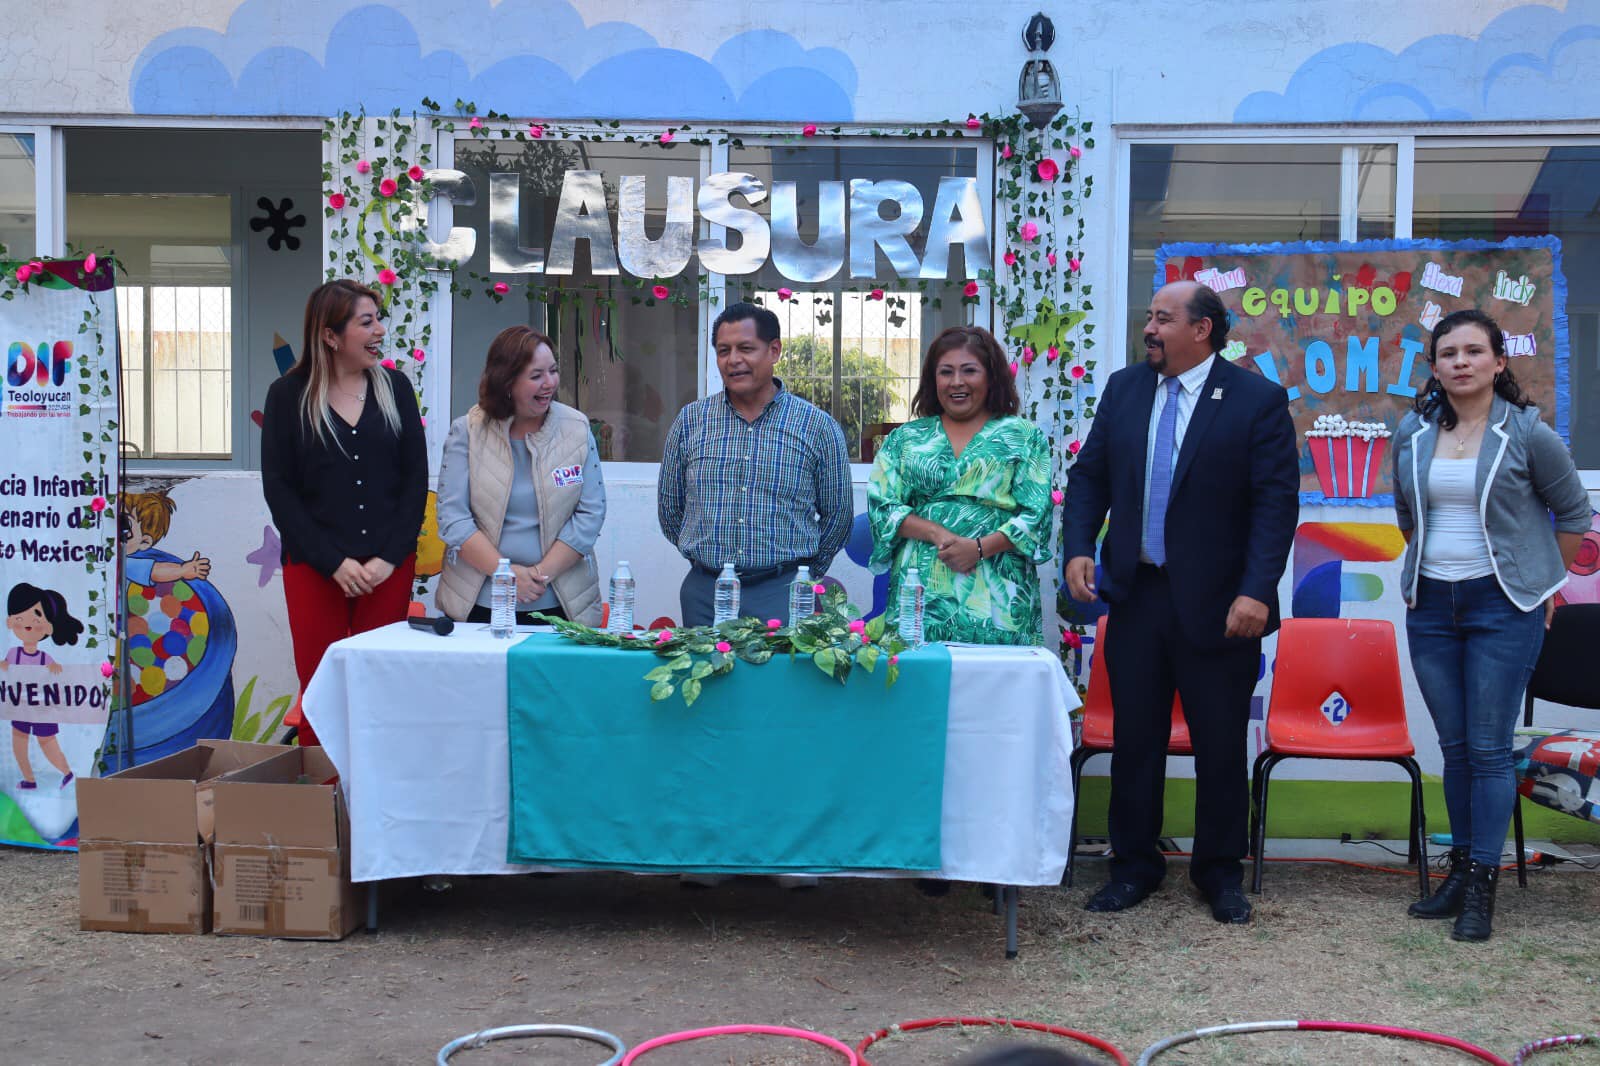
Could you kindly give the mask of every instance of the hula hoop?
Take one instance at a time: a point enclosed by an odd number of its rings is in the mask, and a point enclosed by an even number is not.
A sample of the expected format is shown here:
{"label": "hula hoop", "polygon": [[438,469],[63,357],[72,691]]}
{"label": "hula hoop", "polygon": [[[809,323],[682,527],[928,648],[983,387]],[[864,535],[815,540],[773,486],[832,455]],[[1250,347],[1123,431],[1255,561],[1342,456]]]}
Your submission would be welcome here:
{"label": "hula hoop", "polygon": [[1600,1045],[1600,1033],[1594,1034],[1574,1034],[1547,1038],[1531,1042],[1520,1048],[1512,1061],[1512,1066],[1522,1066],[1525,1060],[1537,1054],[1559,1047],[1586,1044]]}
{"label": "hula hoop", "polygon": [[634,1047],[621,1059],[620,1066],[628,1066],[645,1053],[660,1047],[723,1035],[768,1035],[803,1040],[818,1044],[842,1055],[850,1066],[862,1066],[859,1056],[845,1044],[829,1036],[807,1030],[782,1026],[760,1025],[729,1025],[687,1030],[657,1036]]}
{"label": "hula hoop", "polygon": [[1164,1039],[1144,1049],[1135,1066],[1146,1066],[1159,1054],[1179,1045],[1213,1036],[1289,1030],[1369,1034],[1433,1044],[1454,1049],[1496,1066],[1511,1066],[1505,1060],[1487,1050],[1455,1037],[1418,1030],[1372,1024],[1317,1020],[1284,1020],[1278,1021],[1236,1023],[1197,1029]]}
{"label": "hula hoop", "polygon": [[970,1026],[975,1027],[1006,1027],[1043,1033],[1077,1041],[1109,1055],[1118,1066],[1128,1066],[1128,1060],[1122,1051],[1104,1039],[1069,1028],[1025,1020],[993,1017],[943,1017],[923,1019],[898,1023],[872,1033],[858,1043],[855,1050],[860,1059],[861,1066],[871,1066],[865,1056],[865,1051],[875,1043],[893,1034],[930,1029]]}
{"label": "hula hoop", "polygon": [[606,1046],[615,1052],[599,1066],[618,1066],[627,1050],[622,1040],[613,1034],[588,1027],[546,1024],[525,1024],[492,1028],[465,1035],[449,1042],[438,1053],[435,1066],[447,1066],[448,1060],[458,1051],[469,1048],[480,1048],[493,1040],[535,1037],[555,1037],[582,1040]]}

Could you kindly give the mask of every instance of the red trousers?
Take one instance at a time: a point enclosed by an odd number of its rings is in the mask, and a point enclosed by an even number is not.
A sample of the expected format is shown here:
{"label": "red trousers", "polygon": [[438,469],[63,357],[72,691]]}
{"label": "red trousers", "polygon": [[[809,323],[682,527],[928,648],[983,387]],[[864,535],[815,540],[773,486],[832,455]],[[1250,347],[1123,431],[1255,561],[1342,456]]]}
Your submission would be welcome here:
{"label": "red trousers", "polygon": [[[281,569],[297,674],[303,694],[328,647],[336,641],[406,619],[415,571],[414,553],[395,569],[392,575],[368,595],[349,598],[332,579],[306,564],[286,561]],[[318,744],[312,728],[302,719],[297,730],[301,746]],[[286,716],[285,724],[294,724],[292,716]]]}

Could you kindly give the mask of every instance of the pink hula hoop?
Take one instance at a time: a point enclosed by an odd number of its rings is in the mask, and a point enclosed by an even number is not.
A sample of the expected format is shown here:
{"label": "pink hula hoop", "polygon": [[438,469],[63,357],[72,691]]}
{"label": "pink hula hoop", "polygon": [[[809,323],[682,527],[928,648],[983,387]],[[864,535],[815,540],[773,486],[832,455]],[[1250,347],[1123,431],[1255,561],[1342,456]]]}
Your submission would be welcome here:
{"label": "pink hula hoop", "polygon": [[829,1036],[807,1030],[782,1026],[760,1025],[730,1025],[687,1030],[658,1036],[639,1044],[628,1051],[620,1066],[628,1066],[645,1053],[660,1047],[723,1035],[768,1035],[808,1041],[820,1045],[841,1055],[850,1066],[861,1066],[861,1060],[855,1051],[843,1043]]}

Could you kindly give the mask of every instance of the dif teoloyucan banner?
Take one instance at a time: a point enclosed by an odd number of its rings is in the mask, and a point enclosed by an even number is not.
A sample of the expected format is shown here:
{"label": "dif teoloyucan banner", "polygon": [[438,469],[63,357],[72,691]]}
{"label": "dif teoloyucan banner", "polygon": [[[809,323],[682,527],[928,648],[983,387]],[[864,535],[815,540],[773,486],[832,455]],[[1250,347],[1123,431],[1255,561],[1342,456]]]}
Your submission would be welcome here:
{"label": "dif teoloyucan banner", "polygon": [[117,578],[116,538],[118,388],[116,307],[111,263],[92,259],[0,263],[0,349],[6,356],[0,385],[0,535],[0,589],[6,596],[6,640],[0,656],[0,714],[10,743],[0,745],[0,842],[51,848],[74,847],[78,836],[76,780],[98,773],[112,696]]}
{"label": "dif teoloyucan banner", "polygon": [[1156,250],[1155,287],[1186,278],[1205,284],[1221,296],[1231,315],[1229,342],[1220,354],[1285,386],[1300,440],[1301,503],[1391,507],[1393,494],[1388,448],[1399,422],[1432,374],[1426,357],[1434,324],[1452,312],[1472,307],[1490,314],[1502,328],[1509,365],[1522,389],[1563,439],[1568,439],[1568,340],[1560,241],[1552,235],[1491,241],[1388,240],[1341,243],[1304,242],[1260,245],[1170,244]]}

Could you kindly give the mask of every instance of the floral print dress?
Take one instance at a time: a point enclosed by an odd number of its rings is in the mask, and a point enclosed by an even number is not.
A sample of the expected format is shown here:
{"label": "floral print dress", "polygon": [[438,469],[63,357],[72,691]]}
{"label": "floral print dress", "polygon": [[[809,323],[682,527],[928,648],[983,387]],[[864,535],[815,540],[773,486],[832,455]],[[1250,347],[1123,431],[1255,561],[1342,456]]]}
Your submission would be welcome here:
{"label": "floral print dress", "polygon": [[[877,456],[868,487],[869,518],[874,545],[869,567],[875,573],[891,573],[886,623],[897,625],[900,583],[911,568],[917,568],[925,588],[925,639],[986,644],[1042,644],[1041,588],[1036,567],[1051,557],[1050,447],[1041,431],[1029,421],[1016,416],[990,419],[957,458],[938,416],[911,421],[892,432]],[[971,574],[959,574],[939,561],[935,545],[898,535],[905,517],[913,514],[941,525],[960,536],[979,537],[998,531],[1006,533],[1014,549],[985,557]]]}

